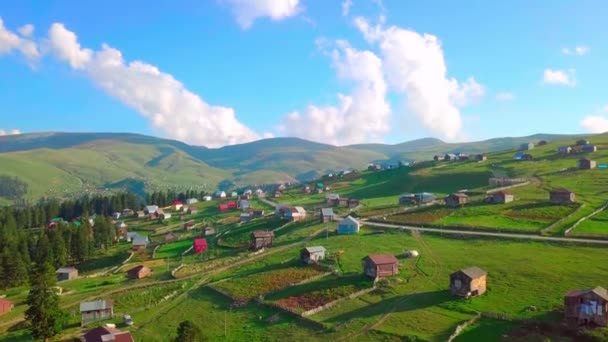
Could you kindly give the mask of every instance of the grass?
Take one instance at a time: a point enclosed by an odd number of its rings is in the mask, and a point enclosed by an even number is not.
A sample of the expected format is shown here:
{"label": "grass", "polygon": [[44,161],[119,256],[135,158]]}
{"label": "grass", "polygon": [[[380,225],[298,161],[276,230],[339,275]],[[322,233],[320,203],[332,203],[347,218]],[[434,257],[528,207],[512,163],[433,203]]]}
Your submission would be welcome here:
{"label": "grass", "polygon": [[165,244],[160,247],[159,248],[156,253],[155,258],[159,259],[172,258],[176,258],[181,257],[182,253],[192,246],[194,240],[190,239],[185,239],[187,240],[182,240],[174,242],[169,244]]}
{"label": "grass", "polygon": [[572,235],[576,235],[591,236],[595,235],[598,236],[604,236],[608,235],[608,210],[604,210],[596,215],[584,221],[578,226],[573,230]]}

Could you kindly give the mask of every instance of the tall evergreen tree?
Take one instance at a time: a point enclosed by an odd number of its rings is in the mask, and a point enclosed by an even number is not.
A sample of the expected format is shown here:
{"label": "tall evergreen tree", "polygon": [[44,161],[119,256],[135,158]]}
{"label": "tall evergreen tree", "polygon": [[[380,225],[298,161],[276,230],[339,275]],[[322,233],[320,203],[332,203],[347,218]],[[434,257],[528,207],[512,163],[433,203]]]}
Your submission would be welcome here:
{"label": "tall evergreen tree", "polygon": [[201,329],[191,321],[187,320],[186,321],[182,321],[178,327],[177,332],[178,335],[174,341],[177,342],[198,342],[207,340],[202,334]]}
{"label": "tall evergreen tree", "polygon": [[59,298],[54,288],[56,285],[56,277],[54,267],[48,262],[36,265],[31,278],[31,288],[27,300],[28,308],[25,313],[26,319],[30,322],[32,335],[36,339],[41,339],[46,341],[60,332],[66,320],[66,316],[59,307]]}

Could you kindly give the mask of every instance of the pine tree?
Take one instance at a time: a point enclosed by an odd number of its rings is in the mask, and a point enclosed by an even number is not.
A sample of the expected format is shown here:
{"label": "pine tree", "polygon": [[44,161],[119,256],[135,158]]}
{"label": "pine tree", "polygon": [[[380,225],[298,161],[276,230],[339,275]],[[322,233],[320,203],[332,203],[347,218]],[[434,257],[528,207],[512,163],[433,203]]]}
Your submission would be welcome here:
{"label": "pine tree", "polygon": [[35,262],[38,264],[42,264],[46,262],[53,262],[54,258],[49,239],[46,233],[42,232],[38,240],[36,247],[36,255]]}
{"label": "pine tree", "polygon": [[30,322],[32,335],[36,339],[43,339],[44,341],[60,332],[66,320],[66,316],[59,307],[59,298],[55,291],[56,279],[54,267],[48,262],[36,266],[31,279],[31,288],[27,300],[29,307],[25,313],[26,319]]}
{"label": "pine tree", "polygon": [[188,320],[182,321],[178,327],[177,332],[178,335],[174,341],[177,342],[195,342],[204,341],[208,340],[202,335],[202,332],[199,327],[192,322]]}

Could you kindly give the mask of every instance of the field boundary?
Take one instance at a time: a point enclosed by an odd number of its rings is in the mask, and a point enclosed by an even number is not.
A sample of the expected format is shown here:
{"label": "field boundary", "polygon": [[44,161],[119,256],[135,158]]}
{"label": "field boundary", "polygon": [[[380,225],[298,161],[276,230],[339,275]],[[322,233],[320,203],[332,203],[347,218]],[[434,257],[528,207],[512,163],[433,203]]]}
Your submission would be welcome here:
{"label": "field boundary", "polygon": [[471,325],[475,323],[482,317],[482,313],[477,313],[474,317],[458,325],[457,326],[454,331],[450,336],[447,341],[452,342],[457,337],[467,328]]}
{"label": "field boundary", "polygon": [[562,223],[578,213],[579,212],[584,208],[586,207],[585,203],[581,204],[578,208],[568,215],[558,220],[540,231],[541,235],[551,232],[554,228],[558,226]]}
{"label": "field boundary", "polygon": [[579,225],[588,219],[599,214],[608,208],[608,202],[601,207],[590,214],[580,219],[564,232],[565,237],[566,236],[570,235],[571,231],[573,230]]}
{"label": "field boundary", "polygon": [[490,194],[502,191],[507,190],[514,188],[525,186],[531,184],[530,180],[525,182],[501,187],[497,188],[489,189],[491,190],[486,191],[486,194]]}
{"label": "field boundary", "polygon": [[476,232],[501,233],[509,233],[527,235],[532,235],[530,236],[538,235],[538,231],[521,230],[508,228],[490,227],[477,226],[455,225],[429,224],[415,224],[403,223],[395,221],[389,220],[367,219],[365,220],[372,223],[390,224],[395,225],[402,225],[417,228],[449,229],[454,230]]}
{"label": "field boundary", "polygon": [[339,298],[333,301],[326,304],[310,310],[301,313],[302,317],[307,317],[319,313],[328,309],[342,302],[347,300],[351,300],[368,293],[376,290],[376,285],[373,285],[372,287],[355,292],[347,296]]}

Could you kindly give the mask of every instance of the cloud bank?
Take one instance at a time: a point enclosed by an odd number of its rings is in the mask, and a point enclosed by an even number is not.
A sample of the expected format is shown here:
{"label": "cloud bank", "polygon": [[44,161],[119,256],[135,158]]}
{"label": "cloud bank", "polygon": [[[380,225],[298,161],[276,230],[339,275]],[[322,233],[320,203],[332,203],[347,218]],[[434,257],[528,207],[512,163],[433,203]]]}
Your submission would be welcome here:
{"label": "cloud bank", "polygon": [[550,85],[558,85],[572,87],[576,87],[575,72],[574,68],[566,71],[562,70],[554,70],[549,68],[544,70],[543,75],[543,83]]}
{"label": "cloud bank", "polygon": [[151,122],[154,127],[169,137],[190,143],[214,147],[251,141],[259,138],[256,134],[237,120],[233,108],[210,105],[198,96],[187,89],[171,75],[161,71],[155,66],[139,61],[126,62],[119,50],[104,43],[99,51],[80,47],[76,34],[70,31],[61,23],[53,23],[49,30],[46,44],[50,52],[60,60],[66,62],[74,69],[83,72],[97,86],[113,97],[140,113]]}
{"label": "cloud bank", "polygon": [[19,34],[12,32],[5,27],[2,18],[0,18],[0,55],[12,53],[14,51],[20,52],[30,63],[40,59],[40,52],[36,43],[29,38],[35,28],[31,25],[25,25],[19,29]]}
{"label": "cloud bank", "polygon": [[0,130],[0,136],[11,135],[17,135],[21,134],[20,130],[16,129],[8,130],[9,131],[1,129]]}
{"label": "cloud bank", "polygon": [[385,27],[381,24],[373,26],[364,18],[359,17],[354,20],[356,26],[370,44],[378,46],[382,56],[384,73],[391,88],[406,98],[408,107],[428,130],[440,137],[449,140],[457,139],[461,136],[462,120],[459,108],[478,100],[485,95],[485,88],[472,77],[463,82],[448,77],[443,51],[439,40],[435,35],[424,34],[394,26]]}
{"label": "cloud bank", "polygon": [[225,0],[231,7],[238,24],[244,29],[249,29],[257,19],[266,17],[275,21],[279,21],[289,17],[293,17],[301,11],[301,7],[299,5],[299,0]]}

